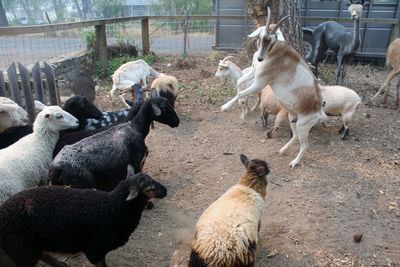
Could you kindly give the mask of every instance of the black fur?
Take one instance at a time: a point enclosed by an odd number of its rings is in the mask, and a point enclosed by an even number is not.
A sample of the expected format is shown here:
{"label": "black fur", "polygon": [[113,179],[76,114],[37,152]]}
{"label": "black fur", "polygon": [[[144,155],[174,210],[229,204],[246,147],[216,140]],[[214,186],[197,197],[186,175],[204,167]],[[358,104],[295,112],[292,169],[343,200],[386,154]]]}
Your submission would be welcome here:
{"label": "black fur", "polygon": [[[141,173],[131,176],[120,182],[113,192],[106,192],[89,189],[75,189],[62,186],[53,186],[39,187],[23,191],[13,196],[0,207],[0,245],[8,256],[14,261],[17,266],[26,267],[34,266],[40,258],[42,250],[64,253],[72,253],[83,252],[92,264],[105,263],[105,257],[108,252],[122,246],[128,241],[131,234],[137,227],[143,210],[150,197],[162,198],[166,196],[167,192],[166,188],[147,175]],[[133,198],[127,201],[128,196]]]}
{"label": "black fur", "polygon": [[188,267],[207,267],[208,265],[206,263],[200,256],[196,251],[192,250],[190,255],[190,259],[189,262]]}
{"label": "black fur", "polygon": [[55,158],[50,166],[49,175],[52,184],[57,185],[64,184],[79,188],[96,188],[108,191],[112,190],[120,181],[126,177],[126,166],[131,163],[136,173],[141,170],[147,153],[147,148],[145,144],[145,139],[149,132],[150,123],[154,120],[176,128],[179,124],[179,119],[176,113],[167,100],[161,97],[150,99],[143,104],[135,118],[130,122],[124,123],[111,128],[105,131],[84,139],[72,145],[64,147]]}
{"label": "black fur", "polygon": [[[101,111],[99,110],[83,96],[75,96],[68,99],[62,108],[78,119],[79,123],[79,127],[78,128],[60,131],[60,136],[66,134],[84,129],[88,118],[92,118],[96,119],[101,117]],[[32,125],[25,125],[27,126],[15,127],[11,128],[0,134],[0,149],[5,148],[11,145],[16,142],[21,138],[33,132],[33,128]]]}
{"label": "black fur", "polygon": [[60,136],[60,137],[55,147],[53,154],[53,158],[60,152],[63,147],[67,145],[71,145],[80,141],[83,139],[96,134],[107,130],[111,128],[112,127],[124,122],[130,121],[135,117],[138,112],[140,107],[141,107],[141,103],[137,104],[133,104],[133,105],[124,121],[117,122],[117,123],[100,128],[93,130],[86,130],[78,131],[70,133]]}
{"label": "black fur", "polygon": [[175,95],[171,92],[170,91],[160,90],[159,93],[160,96],[166,98],[172,106],[173,108],[174,106],[174,104],[176,99]]}

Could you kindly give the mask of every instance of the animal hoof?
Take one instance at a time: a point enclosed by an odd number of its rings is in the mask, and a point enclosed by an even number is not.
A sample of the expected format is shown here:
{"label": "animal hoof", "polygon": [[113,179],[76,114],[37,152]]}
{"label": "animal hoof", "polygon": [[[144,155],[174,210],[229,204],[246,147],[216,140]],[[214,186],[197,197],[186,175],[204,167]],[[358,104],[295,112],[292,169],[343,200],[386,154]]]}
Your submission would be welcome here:
{"label": "animal hoof", "polygon": [[289,165],[291,168],[294,168],[300,163],[296,160],[292,160],[294,161],[291,161]]}
{"label": "animal hoof", "polygon": [[279,151],[279,155],[282,155],[286,152],[284,151],[286,150],[282,149]]}
{"label": "animal hoof", "polygon": [[268,139],[272,138],[272,133],[271,132],[267,132],[266,135],[267,139]]}

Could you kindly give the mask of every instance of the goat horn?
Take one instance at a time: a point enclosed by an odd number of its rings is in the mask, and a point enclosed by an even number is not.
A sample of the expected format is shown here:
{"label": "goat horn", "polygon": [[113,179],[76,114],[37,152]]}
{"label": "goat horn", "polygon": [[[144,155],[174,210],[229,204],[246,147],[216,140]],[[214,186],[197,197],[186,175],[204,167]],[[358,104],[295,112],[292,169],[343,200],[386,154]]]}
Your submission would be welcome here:
{"label": "goat horn", "polygon": [[229,55],[223,59],[222,62],[223,63],[225,63],[226,60],[230,58],[234,58],[234,56],[233,55]]}
{"label": "goat horn", "polygon": [[266,28],[267,32],[270,24],[271,18],[271,11],[269,7],[267,7],[267,15],[266,24]]}
{"label": "goat horn", "polygon": [[281,18],[281,19],[276,25],[272,31],[271,33],[275,33],[278,29],[280,25],[281,24],[282,24],[284,20],[290,17],[290,15],[286,15],[285,17]]}

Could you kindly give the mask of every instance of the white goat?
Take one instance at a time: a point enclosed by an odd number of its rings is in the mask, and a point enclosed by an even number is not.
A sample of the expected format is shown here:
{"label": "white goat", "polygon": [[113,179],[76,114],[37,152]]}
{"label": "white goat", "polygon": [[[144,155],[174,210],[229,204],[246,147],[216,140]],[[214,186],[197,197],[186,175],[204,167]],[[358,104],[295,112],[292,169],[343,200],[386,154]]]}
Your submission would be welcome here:
{"label": "white goat", "polygon": [[5,97],[0,97],[0,133],[4,132],[7,129],[12,127],[25,126],[29,121],[28,115],[26,111],[16,103],[10,99]]}
{"label": "white goat", "polygon": [[[123,94],[129,91],[130,93],[132,87],[135,83],[142,84],[145,89],[147,85],[147,78],[152,77],[156,78],[162,76],[163,74],[156,71],[143,60],[140,59],[135,61],[129,62],[122,65],[116,70],[112,76],[113,84],[112,89],[109,94],[115,100],[115,94],[118,89],[119,94]],[[122,99],[124,97],[120,95],[120,99],[124,102]]]}
{"label": "white goat", "polygon": [[42,110],[37,116],[33,126],[33,133],[22,138],[17,142],[7,148],[0,150],[0,203],[2,203],[14,194],[26,188],[37,186],[41,182],[48,180],[48,170],[53,158],[53,151],[58,140],[59,136],[59,131],[71,128],[77,128],[79,124],[77,119],[61,108],[57,106],[51,106],[47,107],[38,101],[34,101],[36,109]]}
{"label": "white goat", "polygon": [[281,19],[272,30],[269,28],[271,17],[271,12],[268,7],[268,16],[266,22],[266,26],[260,27],[247,37],[258,37],[258,56],[257,60],[260,62],[256,68],[254,81],[250,87],[240,92],[230,101],[221,107],[222,112],[228,110],[238,99],[261,91],[266,85],[270,85],[281,104],[289,113],[289,119],[293,135],[289,142],[279,150],[280,154],[284,153],[298,138],[300,142],[300,150],[295,159],[291,161],[290,166],[295,167],[301,160],[308,145],[308,135],[310,130],[318,121],[327,119],[325,114],[321,108],[322,102],[319,87],[312,73],[307,64],[297,52],[291,47],[278,40],[276,32],[281,24],[288,16]]}
{"label": "white goat", "polygon": [[[230,58],[234,56],[228,56],[221,60],[220,60],[217,71],[215,74],[215,78],[219,78],[223,81],[224,80],[230,80],[232,84],[236,86],[237,90],[238,93],[242,87],[237,86],[238,84],[237,83],[239,79],[252,70],[252,67],[248,67],[242,70],[234,63],[226,59]],[[247,97],[242,99],[239,102],[242,112],[240,117],[243,120],[249,111],[248,103],[248,99]],[[259,97],[257,95],[257,101],[256,105],[258,105],[259,101]],[[254,107],[250,110],[254,111]]]}
{"label": "white goat", "polygon": [[[361,102],[361,99],[356,92],[348,88],[341,86],[324,86],[320,85],[320,91],[323,102],[322,110],[329,116],[342,116],[343,125],[339,131],[339,133],[343,133],[341,138],[345,139],[348,134],[351,121],[354,114]],[[288,113],[281,105],[278,99],[274,94],[270,86],[267,86],[262,90],[260,107],[262,120],[263,120],[263,125],[266,126],[266,121],[269,114],[277,114],[275,121],[274,127],[271,131],[267,132],[267,137],[271,137],[271,134],[275,132],[280,126],[283,120],[287,118]]]}

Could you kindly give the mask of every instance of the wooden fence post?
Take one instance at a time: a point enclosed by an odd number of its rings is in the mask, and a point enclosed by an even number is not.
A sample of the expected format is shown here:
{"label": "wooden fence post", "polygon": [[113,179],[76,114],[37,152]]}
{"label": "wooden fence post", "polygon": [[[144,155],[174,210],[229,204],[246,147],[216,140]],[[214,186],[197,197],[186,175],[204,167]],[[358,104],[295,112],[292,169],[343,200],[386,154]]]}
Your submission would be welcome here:
{"label": "wooden fence post", "polygon": [[150,53],[150,49],[149,32],[149,22],[147,17],[141,20],[142,37],[142,39],[143,55],[148,54]]}
{"label": "wooden fence post", "polygon": [[8,80],[9,78],[10,92],[10,98],[19,105],[22,106],[22,100],[19,88],[18,82],[18,78],[16,70],[15,63],[13,62],[9,67],[7,70]]}
{"label": "wooden fence post", "polygon": [[100,64],[101,69],[104,75],[106,72],[108,61],[107,41],[106,38],[106,27],[104,23],[95,26],[96,42],[96,47],[95,45],[96,53],[96,57],[98,61]]}
{"label": "wooden fence post", "polygon": [[0,96],[6,97],[7,96],[6,93],[6,86],[4,77],[3,72],[4,71],[0,70]]}
{"label": "wooden fence post", "polygon": [[18,66],[20,74],[21,81],[21,85],[24,95],[25,105],[25,109],[28,113],[31,123],[33,123],[35,119],[36,115],[35,111],[34,102],[30,85],[30,81],[31,75],[30,71],[26,68],[20,63],[18,63]]}

